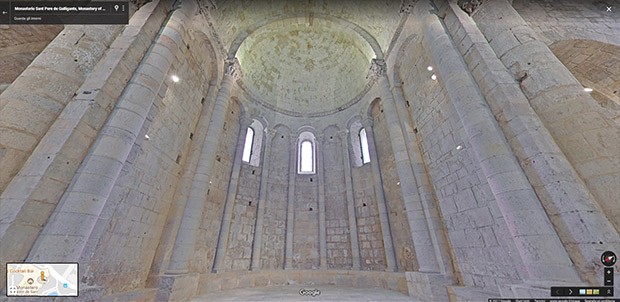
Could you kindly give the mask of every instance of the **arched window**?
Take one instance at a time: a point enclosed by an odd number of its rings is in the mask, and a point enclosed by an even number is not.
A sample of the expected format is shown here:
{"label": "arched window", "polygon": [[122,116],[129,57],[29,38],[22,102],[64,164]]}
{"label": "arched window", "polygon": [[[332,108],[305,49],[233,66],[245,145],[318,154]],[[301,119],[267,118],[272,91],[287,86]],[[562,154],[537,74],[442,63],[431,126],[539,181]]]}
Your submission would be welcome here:
{"label": "arched window", "polygon": [[361,155],[363,164],[371,162],[370,161],[370,157],[366,132],[365,128],[362,128],[359,133],[360,144],[361,150]]}
{"label": "arched window", "polygon": [[245,136],[244,147],[242,155],[242,160],[243,162],[252,166],[258,167],[260,162],[261,154],[262,143],[264,134],[264,129],[263,124],[256,120],[253,121],[248,128]]}
{"label": "arched window", "polygon": [[250,127],[248,127],[246,134],[245,143],[242,158],[243,162],[245,162],[249,163],[251,158],[253,146],[254,136],[254,129]]}
{"label": "arched window", "polygon": [[300,172],[307,173],[309,173],[313,172],[314,160],[313,147],[311,142],[309,141],[305,141],[301,143],[300,154]]}
{"label": "arched window", "polygon": [[315,139],[314,135],[310,132],[304,132],[299,135],[298,146],[298,174],[315,174],[316,160]]}

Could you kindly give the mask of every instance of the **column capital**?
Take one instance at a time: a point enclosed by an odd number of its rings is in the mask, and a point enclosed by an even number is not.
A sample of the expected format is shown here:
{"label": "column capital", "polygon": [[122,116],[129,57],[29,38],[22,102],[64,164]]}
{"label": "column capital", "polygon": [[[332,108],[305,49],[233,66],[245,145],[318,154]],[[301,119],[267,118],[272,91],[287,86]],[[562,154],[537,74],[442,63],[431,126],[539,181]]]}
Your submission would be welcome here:
{"label": "column capital", "polygon": [[413,10],[414,5],[416,0],[403,0],[401,3],[401,5],[399,11],[400,14],[411,14]]}
{"label": "column capital", "polygon": [[387,75],[387,65],[384,59],[372,59],[371,61],[371,65],[370,67],[366,78],[372,80],[370,81],[375,81],[379,79],[381,77]]}
{"label": "column capital", "polygon": [[225,76],[231,76],[235,81],[241,78],[243,74],[242,73],[241,67],[237,58],[233,57],[234,58],[229,58],[225,60]]}
{"label": "column capital", "polygon": [[345,130],[341,130],[337,132],[337,135],[341,137],[342,139],[346,139],[348,134],[349,134],[349,130],[347,129],[343,129]]}
{"label": "column capital", "polygon": [[485,0],[457,0],[457,5],[464,11],[470,15],[472,15],[476,9],[482,5],[484,1]]}

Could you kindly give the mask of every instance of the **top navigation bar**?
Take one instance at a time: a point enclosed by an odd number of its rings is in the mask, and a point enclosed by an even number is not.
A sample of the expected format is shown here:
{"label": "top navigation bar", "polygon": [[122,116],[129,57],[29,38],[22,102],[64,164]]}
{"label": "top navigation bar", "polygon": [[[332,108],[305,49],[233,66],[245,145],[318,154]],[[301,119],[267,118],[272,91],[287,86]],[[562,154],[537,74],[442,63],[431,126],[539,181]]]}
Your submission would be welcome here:
{"label": "top navigation bar", "polygon": [[0,24],[29,24],[27,25],[39,24],[128,24],[129,14],[129,5],[128,1],[34,1],[4,1],[0,0]]}

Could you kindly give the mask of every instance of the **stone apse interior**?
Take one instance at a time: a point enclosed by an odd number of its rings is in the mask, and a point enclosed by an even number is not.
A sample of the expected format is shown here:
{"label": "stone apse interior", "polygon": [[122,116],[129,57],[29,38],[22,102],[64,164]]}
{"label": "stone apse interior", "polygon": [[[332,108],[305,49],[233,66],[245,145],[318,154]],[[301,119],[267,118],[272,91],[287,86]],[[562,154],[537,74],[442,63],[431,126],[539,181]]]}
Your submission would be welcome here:
{"label": "stone apse interior", "polygon": [[602,286],[603,267],[599,257],[604,250],[620,251],[620,3],[612,1],[544,1],[540,0],[434,1],[225,1],[133,1],[129,25],[0,26],[0,288],[6,289],[5,262],[78,262],[80,266],[80,300],[186,301],[202,295],[228,289],[300,284],[377,288],[400,292],[420,301],[480,301],[492,297],[549,297],[549,286],[580,285]]}

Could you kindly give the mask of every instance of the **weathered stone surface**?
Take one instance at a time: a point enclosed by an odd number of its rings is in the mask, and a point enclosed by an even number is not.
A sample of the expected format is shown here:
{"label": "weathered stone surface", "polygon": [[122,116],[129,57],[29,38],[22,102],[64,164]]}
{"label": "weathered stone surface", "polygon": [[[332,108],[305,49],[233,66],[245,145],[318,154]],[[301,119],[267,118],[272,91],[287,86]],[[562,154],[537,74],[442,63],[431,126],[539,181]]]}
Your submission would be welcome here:
{"label": "weathered stone surface", "polygon": [[[8,41],[19,29],[0,27],[0,65],[12,68],[0,74],[0,261],[79,261],[82,297],[99,301],[184,301],[244,288],[324,285],[397,291],[422,301],[464,301],[492,297],[540,294],[550,286],[536,278],[599,286],[601,250],[620,250],[618,231],[618,146],[619,66],[616,16],[597,11],[597,5],[543,3],[521,0],[469,1],[436,0],[433,7],[428,1],[339,1],[307,2],[181,1],[164,25],[171,3],[131,1],[138,9],[127,26],[69,26],[46,48],[54,27]],[[305,140],[311,142],[312,172],[299,173],[302,162],[300,147]],[[248,161],[242,158],[248,126],[255,130]],[[0,284],[6,284],[4,266],[0,264]]]}

